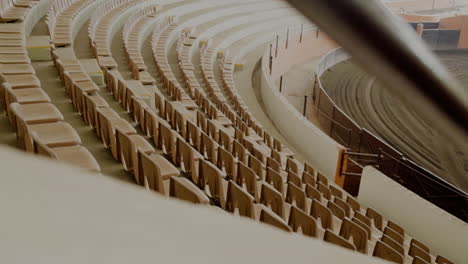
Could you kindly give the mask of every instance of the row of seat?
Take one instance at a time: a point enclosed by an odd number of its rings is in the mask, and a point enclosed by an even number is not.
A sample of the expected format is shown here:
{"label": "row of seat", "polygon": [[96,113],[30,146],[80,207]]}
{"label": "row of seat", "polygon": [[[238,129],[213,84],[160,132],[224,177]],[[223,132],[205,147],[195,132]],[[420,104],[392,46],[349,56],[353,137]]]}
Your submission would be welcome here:
{"label": "row of seat", "polygon": [[[173,101],[167,100],[163,93],[151,85],[144,85],[140,82],[127,81],[122,78],[117,69],[104,68],[107,86],[114,96],[131,115],[146,135],[151,138],[158,150],[146,141],[145,137],[138,134],[130,124],[116,115],[106,106],[87,108],[82,100],[75,100],[82,112],[95,111],[97,116],[95,120],[96,130],[117,159],[123,162],[125,168],[133,174],[137,183],[166,194],[168,189],[170,196],[202,204],[211,203],[232,212],[237,210],[242,216],[247,214],[246,208],[260,208],[254,218],[288,230],[297,220],[291,220],[285,225],[286,219],[302,219],[305,213],[308,224],[315,217],[320,220],[325,240],[344,244],[343,239],[347,234],[364,228],[353,228],[358,220],[368,224],[367,218],[372,217],[370,223],[371,231],[375,231],[378,220],[378,213],[368,209],[368,216],[356,210],[358,203],[338,188],[329,184],[327,178],[317,173],[308,164],[302,165],[290,156],[285,160],[286,168],[271,151],[268,155],[256,149],[250,140],[257,142],[266,140],[254,134],[247,124],[239,119],[220,118],[218,107],[202,95],[203,88],[195,91],[193,97],[187,95],[179,82],[172,73],[172,67],[167,60],[168,48],[166,44],[167,36],[178,27],[169,21],[157,37],[158,46],[153,45],[160,75],[165,77],[163,85]],[[135,90],[154,92],[154,106],[148,103],[150,98],[136,94]],[[337,222],[342,221],[340,228],[341,238],[337,227],[330,225],[327,231],[323,226],[327,227],[329,221],[324,219],[333,219]],[[346,214],[337,213],[347,209],[346,204],[355,210],[349,210],[349,217],[338,218]],[[387,228],[399,229],[387,221]],[[310,204],[312,216],[302,209],[308,210]],[[178,177],[179,167],[184,177]],[[379,241],[375,245],[380,245],[385,242]],[[252,203],[243,203],[249,199]],[[94,116],[92,113],[83,116]],[[363,250],[362,244],[357,244]]]}
{"label": "row of seat", "polygon": [[156,82],[154,78],[148,73],[143,57],[141,56],[140,47],[141,46],[140,39],[140,35],[145,25],[156,17],[156,13],[159,7],[155,5],[150,5],[140,9],[131,16],[127,21],[124,27],[123,32],[123,37],[125,50],[129,64],[132,73],[132,77],[136,80],[140,80],[144,84],[155,84]]}
{"label": "row of seat", "polygon": [[[170,179],[170,195],[182,199],[193,191],[194,187],[188,180],[178,177],[179,171],[153,148],[144,137],[138,134],[135,128],[129,123],[118,115],[99,94],[99,90],[84,90],[80,89],[81,82],[87,82],[90,80],[82,80],[84,77],[84,72],[79,68],[69,68],[67,63],[63,64],[62,59],[70,62],[69,56],[75,56],[73,51],[63,47],[57,47],[53,46],[54,62],[55,60],[59,72],[59,76],[62,76],[66,89],[74,106],[88,124],[95,129],[96,133],[101,139],[105,147],[109,148],[114,158],[123,163],[125,169],[133,174],[137,183],[144,185],[146,181],[140,181],[140,175],[143,168],[147,169],[148,166],[156,170],[167,179]],[[110,87],[115,83],[118,87],[110,91],[118,91],[115,95],[122,104],[127,101],[127,96],[132,100],[136,100],[134,96],[130,96],[123,90],[131,90],[131,86],[126,86],[127,83],[121,79],[114,79],[112,75],[107,75],[108,87]],[[63,49],[68,51],[68,56],[63,58]],[[67,8],[61,13],[66,15]],[[206,202],[206,198],[200,202]],[[144,160],[144,164],[140,162]],[[69,6],[73,9],[72,5]]]}
{"label": "row of seat", "polygon": [[0,0],[0,22],[8,22],[23,21],[28,13],[38,0]]}
{"label": "row of seat", "polygon": [[[190,37],[186,37],[184,38],[189,40],[188,43],[183,43],[181,46],[179,41],[178,47],[190,46],[194,43],[193,42]],[[380,250],[383,246],[380,245],[388,246],[385,244],[382,243],[384,242],[379,241],[379,245],[378,247]],[[184,53],[181,57],[179,54],[179,61],[180,59],[180,58],[184,58],[188,57]],[[341,209],[339,210],[337,206],[335,204],[335,207],[332,206],[332,208],[337,208],[334,210],[339,212]],[[182,38],[183,37],[185,33],[185,36],[187,36],[187,32],[183,32],[182,34]],[[403,260],[403,256],[401,256],[400,261],[402,262]],[[440,262],[441,257],[438,257],[438,261]],[[344,214],[339,214],[340,216],[345,214],[343,213]],[[375,210],[374,212],[373,210],[374,214],[376,214]],[[416,260],[414,261],[417,261],[417,258],[415,257]],[[389,250],[391,251],[392,249],[390,248]],[[367,247],[366,250],[367,252]]]}
{"label": "row of seat", "polygon": [[[25,21],[12,22],[0,24],[0,64],[1,72],[0,103],[17,135],[19,145],[27,151],[40,154],[95,172],[100,172],[100,166],[92,155],[85,147],[81,146],[81,140],[77,132],[65,121],[63,116],[53,103],[48,95],[43,89],[29,58],[26,46]],[[27,16],[36,2],[27,3],[21,2],[27,8],[23,18]]]}

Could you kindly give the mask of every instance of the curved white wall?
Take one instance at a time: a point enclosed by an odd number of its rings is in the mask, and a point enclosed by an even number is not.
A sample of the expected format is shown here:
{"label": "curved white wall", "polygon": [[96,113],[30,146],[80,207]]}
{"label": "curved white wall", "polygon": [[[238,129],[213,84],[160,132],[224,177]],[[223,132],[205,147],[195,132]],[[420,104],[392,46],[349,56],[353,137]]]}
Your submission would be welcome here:
{"label": "curved white wall", "polygon": [[316,34],[316,30],[304,34],[301,43],[298,36],[289,40],[288,49],[285,49],[284,45],[278,49],[278,55],[275,59],[275,51],[273,48],[273,69],[270,76],[269,63],[269,49],[267,49],[262,59],[261,70],[261,96],[265,107],[265,111],[276,127],[291,145],[304,156],[307,161],[323,174],[334,181],[341,161],[341,153],[345,148],[337,143],[308,120],[291,105],[284,96],[280,94],[275,84],[274,80],[286,72],[293,66],[320,57],[338,46],[323,33]]}

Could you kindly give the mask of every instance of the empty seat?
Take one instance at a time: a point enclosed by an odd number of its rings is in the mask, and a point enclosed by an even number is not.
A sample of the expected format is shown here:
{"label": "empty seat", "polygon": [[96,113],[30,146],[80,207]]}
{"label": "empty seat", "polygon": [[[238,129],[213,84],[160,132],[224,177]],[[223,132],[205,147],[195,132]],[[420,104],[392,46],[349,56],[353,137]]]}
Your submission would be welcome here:
{"label": "empty seat", "polygon": [[386,244],[380,241],[377,241],[373,252],[373,256],[378,257],[383,259],[401,264],[405,263],[404,262],[404,257],[392,248]]}
{"label": "empty seat", "polygon": [[326,230],[324,236],[324,241],[349,249],[354,251],[355,250],[356,250],[353,244],[341,237],[335,234],[331,231],[330,230]]}
{"label": "empty seat", "polygon": [[315,219],[308,215],[307,213],[293,205],[290,210],[289,218],[288,223],[291,228],[294,232],[298,232],[300,228],[302,234],[313,237],[317,237],[317,230],[316,223]]}
{"label": "empty seat", "polygon": [[138,155],[137,159],[139,163],[139,182],[144,183],[146,179],[148,186],[151,190],[154,190],[164,195],[168,194],[168,187],[163,185],[163,182],[167,182],[173,176],[179,176],[180,173],[178,169],[174,166],[165,158],[161,155],[154,153],[148,153],[141,149],[138,149]]}
{"label": "empty seat", "polygon": [[259,220],[262,222],[278,228],[287,232],[291,232],[291,229],[283,219],[269,209],[264,207],[261,211]]}
{"label": "empty seat", "polygon": [[199,189],[191,182],[185,178],[172,176],[170,180],[170,196],[173,197],[190,202],[198,204],[209,204],[209,198]]}
{"label": "empty seat", "polygon": [[86,170],[97,172],[101,170],[99,165],[91,153],[84,147],[80,145],[60,147],[51,148],[43,144],[34,136],[34,152],[40,154],[44,155],[53,159],[61,161],[65,163],[73,165]]}

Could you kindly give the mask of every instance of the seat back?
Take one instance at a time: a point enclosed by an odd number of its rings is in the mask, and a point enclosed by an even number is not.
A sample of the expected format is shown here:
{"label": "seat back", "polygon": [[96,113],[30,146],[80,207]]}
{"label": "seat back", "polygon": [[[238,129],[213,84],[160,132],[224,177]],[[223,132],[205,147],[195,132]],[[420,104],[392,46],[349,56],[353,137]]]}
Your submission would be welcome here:
{"label": "seat back", "polygon": [[245,183],[246,189],[253,197],[254,197],[255,201],[259,201],[259,194],[257,186],[257,176],[253,170],[247,167],[244,163],[240,162],[238,164],[237,173],[237,177],[236,182],[239,186],[243,186]]}
{"label": "seat back", "polygon": [[318,182],[317,187],[319,192],[320,191],[322,193],[323,197],[324,197],[328,200],[331,200],[332,196],[331,198],[331,192],[329,188],[328,189],[327,185],[323,184],[322,182]]}
{"label": "seat back", "polygon": [[304,172],[306,172],[311,175],[315,175],[315,169],[312,167],[314,166],[312,166],[306,162],[304,164]]}
{"label": "seat back", "polygon": [[447,259],[439,255],[436,258],[435,262],[438,264],[454,264],[454,263]]}
{"label": "seat back", "polygon": [[351,206],[343,200],[337,197],[335,197],[334,200],[333,200],[336,205],[342,208],[344,212],[346,217],[350,217],[351,213]]}
{"label": "seat back", "polygon": [[305,191],[306,195],[308,198],[318,200],[316,201],[321,202],[322,200],[322,196],[321,192],[320,192],[313,186],[309,184],[306,184],[306,188]]}
{"label": "seat back", "polygon": [[389,227],[393,230],[399,234],[404,237],[405,232],[403,228],[397,224],[389,220],[387,223],[388,228]]}
{"label": "seat back", "polygon": [[267,208],[262,208],[259,219],[261,223],[262,222],[278,228],[287,232],[291,232],[291,229],[285,221],[280,217]]}
{"label": "seat back", "polygon": [[245,163],[247,162],[246,157],[247,157],[246,155],[247,153],[244,147],[239,141],[235,140],[233,140],[233,145],[232,152],[233,156],[241,162]]}
{"label": "seat back", "polygon": [[317,175],[317,180],[318,184],[319,182],[325,185],[326,186],[328,186],[329,185],[328,178],[319,172]]}
{"label": "seat back", "polygon": [[217,143],[209,136],[204,132],[200,132],[201,137],[200,138],[200,146],[199,151],[205,158],[206,159],[214,163],[216,163],[217,159],[217,152],[216,152],[219,147]]}
{"label": "seat back", "polygon": [[429,253],[422,249],[418,246],[416,244],[412,243],[410,246],[408,253],[408,255],[414,258],[414,257],[418,257],[422,259],[427,262],[431,263],[431,258]]}
{"label": "seat back", "polygon": [[374,224],[374,226],[380,230],[384,229],[383,228],[383,219],[382,215],[373,209],[371,208],[367,208],[366,215],[369,218],[373,220]]}
{"label": "seat back", "polygon": [[321,203],[316,200],[313,200],[311,206],[310,215],[315,218],[315,219],[320,218],[321,222],[321,225],[323,229],[328,229],[332,230],[333,226],[333,219],[331,211],[327,208],[322,205]]}
{"label": "seat back", "polygon": [[367,232],[361,227],[355,223],[351,222],[347,217],[346,219],[344,219],[341,226],[339,235],[344,238],[348,240],[352,237],[353,243],[357,251],[361,252],[362,253],[367,254],[368,249],[368,245]]}
{"label": "seat back", "polygon": [[296,206],[300,209],[304,211],[306,211],[307,210],[306,205],[306,196],[303,190],[298,187],[294,184],[290,182],[287,187],[286,202]]}
{"label": "seat back", "polygon": [[255,157],[251,155],[249,155],[248,162],[248,167],[255,171],[255,172],[262,180],[264,179],[263,174],[264,176],[263,170],[264,172],[264,168],[262,162]]}
{"label": "seat back", "polygon": [[292,204],[290,211],[288,223],[291,228],[294,232],[298,232],[299,228],[301,229],[302,234],[306,235],[307,236],[316,237],[317,233],[316,220],[309,215],[304,211],[300,209],[293,205]]}
{"label": "seat back", "polygon": [[359,202],[355,200],[355,199],[350,196],[347,196],[346,202],[349,204],[354,211],[360,211],[361,206],[360,206]]}
{"label": "seat back", "polygon": [[147,180],[148,185],[149,189],[156,191],[164,195],[168,193],[163,184],[163,180],[161,174],[159,165],[155,161],[151,159],[149,154],[143,152],[143,151],[139,150],[138,152],[139,170],[142,176],[142,178]]}
{"label": "seat back", "polygon": [[230,152],[220,146],[219,148],[218,146],[218,151],[217,164],[218,168],[226,172],[227,177],[236,181],[236,176],[235,159]]}
{"label": "seat back", "polygon": [[176,142],[176,164],[181,167],[183,171],[191,175],[191,179],[196,185],[198,182],[198,171],[196,167],[195,155],[196,151],[186,142],[182,139],[183,138],[178,137]]}
{"label": "seat back", "polygon": [[381,258],[389,261],[394,262],[401,264],[405,263],[404,262],[404,257],[391,247],[381,241],[377,241],[375,247],[374,246],[373,256]]}
{"label": "seat back", "polygon": [[254,198],[241,187],[237,185],[234,181],[230,180],[228,184],[228,189],[226,199],[226,210],[233,213],[238,210],[239,215],[255,219],[254,202]]}
{"label": "seat back", "polygon": [[308,184],[314,187],[316,186],[316,180],[315,176],[312,176],[314,175],[309,173],[305,171],[304,170],[302,177],[302,181],[304,184]]}
{"label": "seat back", "polygon": [[384,234],[383,234],[381,238],[382,243],[383,242],[394,249],[400,254],[404,256],[405,254],[403,246],[399,243],[390,237]]}
{"label": "seat back", "polygon": [[354,251],[356,250],[354,245],[345,239],[335,234],[331,231],[327,229],[325,232],[324,237],[324,241],[340,246]]}
{"label": "seat back", "polygon": [[299,165],[298,161],[294,159],[289,157],[286,162],[286,171],[291,171],[296,174],[299,174]]}
{"label": "seat back", "polygon": [[277,214],[279,216],[284,219],[285,216],[284,211],[284,201],[283,196],[282,194],[267,183],[263,183],[262,185],[262,189],[261,193],[260,202],[267,207],[271,208],[273,212]]}
{"label": "seat back", "polygon": [[344,210],[333,202],[328,200],[327,207],[332,213],[334,215],[339,218],[339,219],[344,220],[345,216],[345,214]]}
{"label": "seat back", "polygon": [[292,171],[288,171],[287,174],[287,182],[290,182],[294,184],[299,187],[301,187],[303,186],[301,178],[298,175]]}
{"label": "seat back", "polygon": [[333,185],[329,185],[329,190],[330,188],[331,193],[334,197],[338,197],[338,198],[342,199],[343,195],[343,192],[339,189]]}
{"label": "seat back", "polygon": [[200,189],[187,179],[182,177],[177,177],[173,176],[170,180],[170,196],[183,200],[198,204],[209,204],[209,199]]}
{"label": "seat back", "polygon": [[265,181],[266,182],[271,185],[282,194],[284,195],[285,193],[283,181],[283,179],[279,173],[270,168],[267,168],[266,174]]}
{"label": "seat back", "polygon": [[384,230],[384,234],[388,236],[401,245],[403,245],[404,241],[404,237],[399,234],[389,227],[387,225]]}
{"label": "seat back", "polygon": [[199,150],[200,144],[200,132],[201,134],[200,128],[197,127],[196,124],[189,120],[187,120],[186,123],[186,128],[185,139],[187,142],[198,150]]}
{"label": "seat back", "polygon": [[225,179],[226,175],[220,170],[210,162],[205,160],[201,160],[199,170],[199,185],[203,190],[208,185],[212,201],[217,205],[224,209],[226,202],[226,191],[222,183]]}

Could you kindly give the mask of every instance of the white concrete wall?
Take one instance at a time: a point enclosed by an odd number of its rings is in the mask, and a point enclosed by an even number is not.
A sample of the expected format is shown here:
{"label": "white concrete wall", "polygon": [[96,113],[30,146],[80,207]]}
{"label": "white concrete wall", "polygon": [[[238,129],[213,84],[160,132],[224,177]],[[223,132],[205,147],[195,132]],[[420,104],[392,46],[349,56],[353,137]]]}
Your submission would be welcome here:
{"label": "white concrete wall", "polygon": [[[279,89],[275,84],[275,80],[294,65],[322,56],[332,49],[336,48],[336,44],[327,38],[322,37],[317,40],[315,30],[304,35],[303,40],[300,44],[297,38],[290,40],[290,44],[287,50],[279,48],[278,57],[274,58],[273,72],[271,76],[269,72],[269,49],[267,49],[262,59],[261,72],[261,95],[265,108],[265,112],[279,131],[294,148],[301,153],[306,160],[319,171],[329,178],[334,182],[340,158],[340,153],[344,148],[324,133],[316,126],[309,121],[290,104],[284,96],[279,93]],[[310,50],[310,46],[317,47],[315,50]]]}
{"label": "white concrete wall", "polygon": [[238,218],[209,206],[197,206],[172,199],[168,200],[135,185],[121,182],[106,176],[88,173],[59,163],[16,151],[11,148],[0,147],[0,159],[2,163],[2,173],[0,179],[0,209],[2,213],[0,229],[0,263],[46,263],[50,264],[139,263],[220,263],[229,264],[268,263],[272,264],[299,263],[319,263],[328,264],[345,263],[349,264],[382,263],[386,262],[303,236],[293,235],[244,218]]}
{"label": "white concrete wall", "polygon": [[362,175],[358,199],[361,204],[376,209],[388,219],[393,220],[405,228],[410,235],[416,238],[430,247],[432,252],[446,257],[457,263],[468,263],[468,224],[451,215],[410,191],[372,167],[366,167]]}

